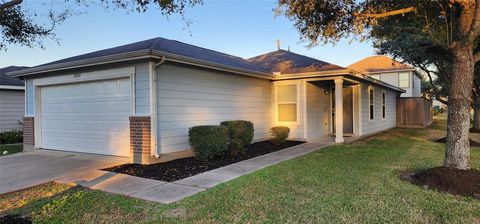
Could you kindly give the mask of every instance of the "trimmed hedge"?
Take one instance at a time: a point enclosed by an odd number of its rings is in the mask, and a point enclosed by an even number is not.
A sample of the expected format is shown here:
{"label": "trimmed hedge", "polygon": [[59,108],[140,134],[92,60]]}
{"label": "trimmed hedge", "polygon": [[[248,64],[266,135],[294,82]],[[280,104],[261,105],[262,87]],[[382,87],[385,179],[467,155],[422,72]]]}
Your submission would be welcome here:
{"label": "trimmed hedge", "polygon": [[189,143],[195,153],[195,157],[201,160],[207,160],[224,153],[228,150],[228,133],[227,128],[222,126],[216,125],[205,125],[201,126],[195,126],[189,129]]}
{"label": "trimmed hedge", "polygon": [[11,130],[13,131],[9,131],[1,133],[0,134],[0,144],[5,144],[22,143],[23,141],[23,131],[19,130]]}
{"label": "trimmed hedge", "polygon": [[275,126],[277,127],[273,127],[270,129],[271,139],[272,142],[278,145],[283,144],[285,143],[287,138],[288,138],[290,129],[288,127],[282,126]]}
{"label": "trimmed hedge", "polygon": [[253,140],[254,134],[254,127],[252,122],[244,120],[233,120],[231,121],[224,121],[219,125],[226,127],[228,131],[229,141],[229,149],[231,153],[235,155],[244,152],[246,146],[251,144]]}

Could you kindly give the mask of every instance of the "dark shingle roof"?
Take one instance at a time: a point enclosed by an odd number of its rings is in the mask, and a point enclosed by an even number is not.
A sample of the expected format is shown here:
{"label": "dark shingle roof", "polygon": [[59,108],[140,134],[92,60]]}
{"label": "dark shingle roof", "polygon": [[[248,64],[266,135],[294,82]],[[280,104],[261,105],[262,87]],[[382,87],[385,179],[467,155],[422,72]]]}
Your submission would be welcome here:
{"label": "dark shingle roof", "polygon": [[251,63],[243,58],[219,52],[196,46],[173,40],[158,37],[151,39],[137,42],[120,46],[97,51],[72,57],[60,60],[37,66],[37,67],[81,60],[107,56],[138,51],[145,50],[155,50],[168,53],[182,56],[194,59],[241,69],[249,70],[259,72],[267,72],[266,70],[255,64]]}
{"label": "dark shingle roof", "polygon": [[0,85],[22,86],[24,86],[24,82],[18,78],[9,76],[6,73],[23,69],[27,68],[29,67],[23,66],[7,66],[9,67],[0,68]]}
{"label": "dark shingle roof", "polygon": [[302,55],[298,54],[289,51],[281,50],[276,51],[254,57],[247,60],[262,67],[267,70],[271,72],[279,72],[288,74],[295,73],[313,72],[333,70],[344,69],[346,68],[340,66],[319,60]]}

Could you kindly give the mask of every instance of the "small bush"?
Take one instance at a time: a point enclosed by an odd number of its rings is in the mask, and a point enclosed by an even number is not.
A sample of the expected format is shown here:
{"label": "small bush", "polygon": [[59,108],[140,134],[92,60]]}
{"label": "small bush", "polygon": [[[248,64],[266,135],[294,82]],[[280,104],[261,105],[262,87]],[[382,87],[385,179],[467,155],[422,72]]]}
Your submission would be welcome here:
{"label": "small bush", "polygon": [[274,144],[280,145],[285,143],[287,138],[288,138],[290,129],[288,127],[282,126],[278,126],[270,128],[271,140]]}
{"label": "small bush", "polygon": [[224,153],[228,150],[228,133],[227,128],[222,126],[216,125],[205,125],[203,126],[195,126],[189,129],[189,143],[195,153],[195,157],[202,160],[206,160],[210,159],[215,156],[220,155]]}
{"label": "small bush", "polygon": [[235,120],[231,121],[224,121],[219,125],[227,127],[229,138],[229,149],[231,153],[235,155],[238,154],[243,153],[246,146],[252,143],[254,135],[254,127],[252,122],[243,120]]}
{"label": "small bush", "polygon": [[9,131],[1,133],[0,134],[0,144],[5,144],[22,143],[23,141],[23,131],[19,130],[11,130],[13,131]]}

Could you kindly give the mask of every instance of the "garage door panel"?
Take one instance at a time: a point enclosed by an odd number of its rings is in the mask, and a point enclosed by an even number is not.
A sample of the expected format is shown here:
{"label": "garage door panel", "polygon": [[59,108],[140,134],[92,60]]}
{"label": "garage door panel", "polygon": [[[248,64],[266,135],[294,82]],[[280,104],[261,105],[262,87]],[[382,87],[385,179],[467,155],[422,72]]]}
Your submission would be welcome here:
{"label": "garage door panel", "polygon": [[118,79],[92,82],[43,87],[41,88],[42,107],[42,148],[51,149],[123,156],[129,156],[129,117],[131,113],[130,79]]}

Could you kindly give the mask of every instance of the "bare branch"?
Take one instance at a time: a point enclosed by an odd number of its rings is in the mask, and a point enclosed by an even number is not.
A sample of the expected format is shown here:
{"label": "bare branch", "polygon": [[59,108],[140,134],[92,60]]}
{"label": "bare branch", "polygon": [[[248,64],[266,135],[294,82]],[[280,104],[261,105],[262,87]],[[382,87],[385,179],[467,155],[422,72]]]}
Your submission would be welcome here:
{"label": "bare branch", "polygon": [[382,18],[391,16],[396,15],[403,14],[416,11],[416,8],[414,7],[411,7],[407,8],[396,10],[391,11],[382,13],[374,14],[370,13],[360,14],[358,15],[361,16],[371,18]]}
{"label": "bare branch", "polygon": [[1,4],[0,5],[0,11],[4,11],[2,10],[6,9],[20,4],[24,1],[22,0],[14,0]]}

